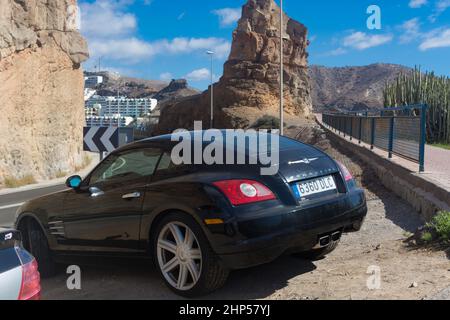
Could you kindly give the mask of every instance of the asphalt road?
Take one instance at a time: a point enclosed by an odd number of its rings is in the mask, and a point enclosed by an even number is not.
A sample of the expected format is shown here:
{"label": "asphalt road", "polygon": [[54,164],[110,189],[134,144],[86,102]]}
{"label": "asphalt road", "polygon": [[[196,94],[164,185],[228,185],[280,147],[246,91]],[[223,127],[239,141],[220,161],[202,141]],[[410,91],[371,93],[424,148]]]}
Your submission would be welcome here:
{"label": "asphalt road", "polygon": [[23,203],[29,200],[51,193],[63,190],[67,187],[61,183],[60,185],[52,186],[41,188],[24,191],[2,195],[0,195],[0,226],[12,226],[14,223],[14,218],[16,211],[20,206]]}

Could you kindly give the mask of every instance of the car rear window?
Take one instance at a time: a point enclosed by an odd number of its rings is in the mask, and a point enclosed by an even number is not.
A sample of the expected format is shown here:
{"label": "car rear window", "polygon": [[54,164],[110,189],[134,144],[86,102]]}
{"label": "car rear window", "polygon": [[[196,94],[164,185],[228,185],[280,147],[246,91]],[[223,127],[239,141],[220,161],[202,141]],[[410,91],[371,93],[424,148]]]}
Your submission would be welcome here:
{"label": "car rear window", "polygon": [[17,255],[16,251],[14,247],[4,249],[0,250],[0,273],[2,273],[15,268],[21,265],[21,263]]}

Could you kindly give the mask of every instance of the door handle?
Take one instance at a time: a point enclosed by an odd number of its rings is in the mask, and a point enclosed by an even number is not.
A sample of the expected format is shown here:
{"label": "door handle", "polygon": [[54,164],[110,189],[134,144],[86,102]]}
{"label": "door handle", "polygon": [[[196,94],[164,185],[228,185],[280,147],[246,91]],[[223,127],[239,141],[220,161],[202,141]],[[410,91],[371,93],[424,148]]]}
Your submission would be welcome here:
{"label": "door handle", "polygon": [[104,192],[98,188],[96,187],[91,187],[90,189],[89,187],[90,194],[91,192],[91,197],[96,197],[104,195]]}
{"label": "door handle", "polygon": [[134,193],[129,193],[122,196],[122,199],[129,199],[138,198],[142,195],[141,194],[140,192],[132,192]]}

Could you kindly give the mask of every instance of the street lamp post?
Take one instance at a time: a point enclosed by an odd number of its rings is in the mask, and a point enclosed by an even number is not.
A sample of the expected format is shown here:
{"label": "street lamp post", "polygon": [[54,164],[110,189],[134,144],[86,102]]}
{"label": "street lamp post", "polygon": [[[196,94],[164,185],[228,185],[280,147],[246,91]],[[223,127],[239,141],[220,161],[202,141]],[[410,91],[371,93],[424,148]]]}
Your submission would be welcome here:
{"label": "street lamp post", "polygon": [[211,100],[210,109],[210,128],[213,128],[214,124],[214,102],[213,75],[213,60],[214,52],[212,51],[207,51],[207,53],[211,58],[211,72],[210,70],[211,76],[211,92],[210,96]]}
{"label": "street lamp post", "polygon": [[284,64],[283,57],[284,53],[283,46],[283,0],[280,0],[280,135],[283,135],[284,119],[284,83],[283,85],[284,79]]}

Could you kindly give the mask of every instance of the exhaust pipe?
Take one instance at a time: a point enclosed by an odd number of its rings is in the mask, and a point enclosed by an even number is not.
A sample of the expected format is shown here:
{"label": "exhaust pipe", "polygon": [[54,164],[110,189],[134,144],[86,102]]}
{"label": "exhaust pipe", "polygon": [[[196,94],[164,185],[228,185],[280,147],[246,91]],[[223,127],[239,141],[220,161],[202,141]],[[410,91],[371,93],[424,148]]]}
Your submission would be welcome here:
{"label": "exhaust pipe", "polygon": [[337,231],[331,234],[331,240],[334,242],[339,240],[341,236],[341,231]]}
{"label": "exhaust pipe", "polygon": [[331,240],[331,236],[329,235],[325,235],[327,236],[324,236],[320,238],[319,239],[319,247],[325,247],[329,245]]}
{"label": "exhaust pipe", "polygon": [[340,230],[327,235],[321,236],[318,241],[318,242],[314,248],[312,249],[317,249],[321,248],[326,247],[332,243],[333,242],[335,242],[339,240],[342,234],[342,231]]}

